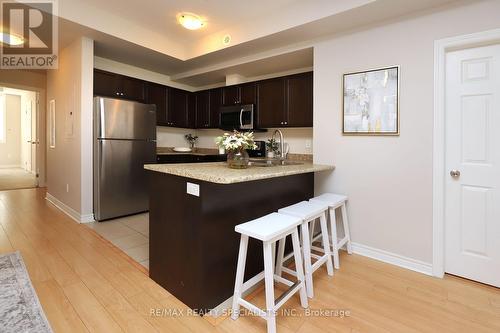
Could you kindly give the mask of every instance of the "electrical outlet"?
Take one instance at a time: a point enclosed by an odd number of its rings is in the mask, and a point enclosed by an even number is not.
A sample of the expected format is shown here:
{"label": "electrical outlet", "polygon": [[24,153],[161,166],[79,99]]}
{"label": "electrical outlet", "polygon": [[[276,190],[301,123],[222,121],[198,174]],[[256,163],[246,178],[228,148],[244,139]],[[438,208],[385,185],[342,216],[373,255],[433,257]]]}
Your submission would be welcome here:
{"label": "electrical outlet", "polygon": [[197,184],[187,182],[186,190],[188,194],[199,197],[200,195],[200,186]]}
{"label": "electrical outlet", "polygon": [[306,140],[305,143],[305,148],[307,149],[311,149],[312,144],[311,140]]}

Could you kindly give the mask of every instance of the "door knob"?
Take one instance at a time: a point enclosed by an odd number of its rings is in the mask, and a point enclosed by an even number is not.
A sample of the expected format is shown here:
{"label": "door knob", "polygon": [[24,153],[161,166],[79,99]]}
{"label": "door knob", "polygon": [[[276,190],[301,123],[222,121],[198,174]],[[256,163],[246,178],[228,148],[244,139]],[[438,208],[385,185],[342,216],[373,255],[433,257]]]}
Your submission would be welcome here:
{"label": "door knob", "polygon": [[455,177],[453,178],[458,178],[460,175],[461,174],[459,170],[451,170],[450,172],[450,176]]}

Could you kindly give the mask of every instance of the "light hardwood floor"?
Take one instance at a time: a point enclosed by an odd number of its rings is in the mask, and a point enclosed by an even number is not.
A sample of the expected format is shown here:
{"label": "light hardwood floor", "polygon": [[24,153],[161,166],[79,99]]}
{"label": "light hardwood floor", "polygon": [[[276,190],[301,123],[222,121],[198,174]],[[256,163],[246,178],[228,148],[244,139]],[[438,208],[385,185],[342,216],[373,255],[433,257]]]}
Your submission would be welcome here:
{"label": "light hardwood floor", "polygon": [[[44,200],[45,192],[41,189],[0,191],[0,254],[17,250],[21,252],[42,305],[55,332],[241,332],[265,332],[265,321],[254,317],[242,317],[236,321],[226,319],[214,326],[204,319],[194,316],[151,316],[151,309],[187,309],[183,304],[147,277],[144,267],[132,262],[125,254],[84,225],[77,224]],[[325,270],[319,270],[315,275],[315,298],[310,301],[310,309],[335,309],[348,311],[350,315],[343,317],[305,316],[298,299],[294,298],[284,307],[297,310],[297,316],[279,316],[278,321],[278,332],[500,332],[500,290],[452,276],[437,279],[355,255],[349,256],[342,254],[341,269],[332,277],[328,277]],[[254,303],[264,306],[263,290],[258,290],[254,295]]]}

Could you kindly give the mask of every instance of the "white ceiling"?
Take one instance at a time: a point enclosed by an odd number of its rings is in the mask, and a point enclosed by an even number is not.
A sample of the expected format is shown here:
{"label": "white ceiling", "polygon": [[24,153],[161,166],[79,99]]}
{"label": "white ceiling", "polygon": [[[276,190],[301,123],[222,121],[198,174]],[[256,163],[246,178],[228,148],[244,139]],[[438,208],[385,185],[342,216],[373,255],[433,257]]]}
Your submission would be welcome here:
{"label": "white ceiling", "polygon": [[[439,10],[439,6],[450,6],[462,4],[470,0],[358,0],[258,0],[246,1],[224,0],[105,0],[64,0],[59,2],[60,26],[61,46],[80,35],[86,35],[94,39],[96,55],[171,76],[173,80],[197,87],[220,82],[226,74],[235,73],[246,76],[265,75],[265,71],[280,72],[313,65],[312,51],[300,51],[311,48],[313,41],[350,30],[373,26],[389,20],[397,20],[409,15],[417,15],[427,10]],[[207,18],[207,26],[197,31],[185,30],[176,21],[176,14],[184,11],[193,12]],[[222,45],[222,35],[231,34],[232,41],[229,46]]]}

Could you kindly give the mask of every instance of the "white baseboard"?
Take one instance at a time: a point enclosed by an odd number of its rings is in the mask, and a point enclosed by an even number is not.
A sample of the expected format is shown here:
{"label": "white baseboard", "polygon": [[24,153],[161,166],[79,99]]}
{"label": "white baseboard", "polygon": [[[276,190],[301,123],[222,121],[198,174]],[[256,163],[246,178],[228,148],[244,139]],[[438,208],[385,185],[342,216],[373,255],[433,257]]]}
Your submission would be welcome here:
{"label": "white baseboard", "polygon": [[77,222],[80,223],[85,223],[94,222],[94,218],[93,214],[83,214],[83,215],[79,213],[72,208],[65,204],[55,197],[49,193],[47,191],[46,196],[46,200],[53,204],[55,206],[60,210]]}
{"label": "white baseboard", "polygon": [[352,247],[353,253],[368,257],[377,260],[394,265],[424,274],[428,275],[433,276],[432,264],[411,258],[406,257],[383,250],[352,242]]}

